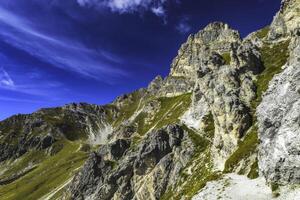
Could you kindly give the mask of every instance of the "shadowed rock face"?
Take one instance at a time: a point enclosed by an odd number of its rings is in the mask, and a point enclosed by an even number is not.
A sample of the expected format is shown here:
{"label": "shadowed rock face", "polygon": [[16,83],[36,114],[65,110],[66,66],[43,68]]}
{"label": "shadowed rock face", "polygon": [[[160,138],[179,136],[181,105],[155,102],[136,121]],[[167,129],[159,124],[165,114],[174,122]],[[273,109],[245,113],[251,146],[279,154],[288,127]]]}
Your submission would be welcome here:
{"label": "shadowed rock face", "polygon": [[[169,185],[171,185],[176,180],[180,170],[186,164],[183,160],[188,160],[193,151],[193,145],[188,147],[191,143],[185,131],[179,126],[175,125],[166,127],[160,130],[153,132],[139,144],[136,149],[130,149],[130,140],[116,140],[113,144],[103,145],[97,152],[92,154],[84,166],[82,171],[74,178],[69,190],[69,194],[72,199],[159,199]],[[118,152],[114,152],[117,147]]]}
{"label": "shadowed rock face", "polygon": [[21,156],[30,150],[41,150],[49,148],[54,143],[59,140],[66,139],[71,141],[81,139],[87,141],[92,133],[98,131],[106,125],[107,121],[107,115],[105,109],[102,107],[94,105],[82,104],[71,104],[60,108],[47,109],[43,109],[31,115],[18,115],[1,122],[0,123],[0,131],[1,135],[0,142],[0,161],[4,161],[8,159],[15,159]]}

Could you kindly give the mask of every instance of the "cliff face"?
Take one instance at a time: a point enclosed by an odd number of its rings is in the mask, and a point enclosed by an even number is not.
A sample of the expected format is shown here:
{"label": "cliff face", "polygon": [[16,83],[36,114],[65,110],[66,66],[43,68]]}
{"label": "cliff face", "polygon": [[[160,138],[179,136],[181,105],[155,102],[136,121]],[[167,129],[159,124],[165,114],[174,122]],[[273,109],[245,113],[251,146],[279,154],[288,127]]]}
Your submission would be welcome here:
{"label": "cliff face", "polygon": [[[265,178],[275,191],[280,184],[284,187],[300,183],[299,142],[300,119],[299,88],[299,52],[299,0],[285,0],[270,26],[251,34],[244,39],[240,38],[238,31],[234,30],[227,24],[220,22],[211,23],[202,30],[188,38],[187,42],[182,45],[171,66],[170,74],[165,78],[158,76],[145,88],[119,97],[111,104],[104,106],[81,104],[71,104],[60,108],[44,109],[30,115],[19,115],[0,122],[0,198],[12,199],[140,199],[190,199],[200,191],[197,198],[204,199],[205,195],[215,199],[221,194],[238,199],[245,197],[229,194],[232,186],[222,192],[214,190],[224,183],[240,184],[248,178],[255,179],[249,185],[262,185]],[[271,193],[266,187],[264,196],[269,200]],[[242,178],[235,175],[222,175],[228,173],[238,173]],[[210,180],[214,182],[205,187]]]}
{"label": "cliff face", "polygon": [[[259,154],[259,164],[261,172],[266,178],[268,182],[280,184],[289,184],[294,183],[298,184],[300,182],[299,143],[300,139],[299,137],[300,125],[299,121],[300,117],[299,101],[300,93],[300,73],[299,69],[300,63],[300,7],[300,1],[283,1],[282,7],[280,11],[276,16],[271,26],[271,31],[269,35],[270,39],[284,40],[285,39],[290,40],[289,52],[290,56],[286,64],[282,66],[283,72],[275,76],[271,82],[267,91],[264,96],[262,101],[257,110],[259,122],[259,130],[261,142]],[[273,36],[276,32],[276,37]],[[279,23],[280,19],[282,23]]]}

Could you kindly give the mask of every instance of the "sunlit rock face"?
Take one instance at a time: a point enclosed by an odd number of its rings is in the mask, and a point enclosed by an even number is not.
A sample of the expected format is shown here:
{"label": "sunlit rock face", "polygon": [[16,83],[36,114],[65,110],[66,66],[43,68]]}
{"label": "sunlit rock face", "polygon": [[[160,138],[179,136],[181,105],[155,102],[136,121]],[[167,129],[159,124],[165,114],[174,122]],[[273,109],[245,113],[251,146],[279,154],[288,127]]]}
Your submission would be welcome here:
{"label": "sunlit rock face", "polygon": [[279,39],[283,37],[289,37],[294,31],[294,30],[299,28],[300,26],[300,4],[299,0],[283,0],[281,4],[281,6],[280,10],[276,15],[270,27],[270,31],[268,37],[270,40],[274,40]]}
{"label": "sunlit rock face", "polygon": [[300,183],[300,102],[300,40],[299,35],[295,35],[291,42],[291,56],[289,61],[284,67],[284,71],[272,80],[262,102],[258,108],[257,112],[259,121],[260,144],[259,155],[259,165],[261,172],[269,182],[274,182],[283,184],[292,183]]}
{"label": "sunlit rock face", "polygon": [[273,42],[285,40],[290,41],[289,50],[289,58],[287,63],[282,67],[283,71],[274,77],[270,83],[267,91],[263,97],[262,101],[257,110],[260,143],[259,152],[259,168],[261,173],[270,183],[283,184],[287,184],[300,183],[300,108],[300,67],[300,8],[300,2],[296,0],[283,0],[281,9],[275,17],[271,27],[268,39]]}

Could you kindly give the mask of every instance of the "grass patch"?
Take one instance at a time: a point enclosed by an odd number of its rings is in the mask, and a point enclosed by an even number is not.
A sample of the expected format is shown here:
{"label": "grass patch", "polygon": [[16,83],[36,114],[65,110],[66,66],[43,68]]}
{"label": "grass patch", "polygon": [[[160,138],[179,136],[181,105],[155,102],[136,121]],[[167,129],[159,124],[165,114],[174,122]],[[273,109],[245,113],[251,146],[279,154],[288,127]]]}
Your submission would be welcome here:
{"label": "grass patch", "polygon": [[264,68],[263,72],[259,75],[258,76],[256,81],[255,84],[257,88],[257,98],[252,102],[252,106],[254,109],[258,106],[261,101],[263,92],[267,90],[269,83],[274,76],[274,75],[279,73],[282,71],[281,67],[286,63],[289,56],[288,47],[290,42],[289,40],[287,41],[281,42],[273,45],[265,43],[261,50],[260,50],[264,67]]}
{"label": "grass patch", "polygon": [[[125,103],[123,104],[119,111],[119,115],[117,119],[113,122],[113,126],[116,127],[122,122],[129,119],[134,113],[138,108],[142,97],[140,92],[138,91],[136,91],[132,93],[127,95],[128,97],[122,101]],[[145,100],[144,98],[143,100]]]}
{"label": "grass patch", "polygon": [[204,137],[195,132],[194,130],[190,129],[185,125],[183,125],[182,128],[187,132],[189,137],[193,143],[196,149],[194,157],[198,156],[198,154],[202,152],[209,146],[210,142]]}
{"label": "grass patch", "polygon": [[[206,150],[197,156],[192,159],[187,167],[181,171],[179,181],[175,186],[173,190],[169,188],[161,198],[163,200],[167,200],[171,199],[175,200],[186,199],[191,199],[196,194],[204,187],[205,187],[207,182],[219,179],[221,177],[220,173],[214,172],[213,173],[209,147]],[[191,168],[191,174],[187,173],[188,168]]]}
{"label": "grass patch", "polygon": [[221,55],[225,61],[226,66],[227,65],[230,65],[231,61],[231,56],[229,52],[225,53],[224,53]]}
{"label": "grass patch", "polygon": [[64,148],[54,156],[45,156],[41,163],[39,163],[37,168],[19,179],[10,184],[0,187],[0,199],[13,200],[25,200],[38,199],[49,193],[51,191],[62,184],[74,175],[74,170],[82,166],[87,157],[87,154],[81,151],[77,151],[80,145],[76,143],[68,141],[59,141],[64,143]]}
{"label": "grass patch", "polygon": [[261,29],[256,32],[256,36],[261,39],[264,39],[268,34],[270,29],[269,26],[267,26]]}
{"label": "grass patch", "polygon": [[245,136],[244,140],[240,141],[238,145],[238,149],[226,160],[224,170],[223,172],[225,173],[229,173],[233,171],[240,161],[250,156],[255,153],[258,145],[258,138],[257,127],[255,126],[253,126],[248,134]]}
{"label": "grass patch", "polygon": [[142,140],[142,137],[138,135],[136,135],[132,137],[131,140],[130,149],[135,150],[137,149],[138,145],[139,145],[141,140]]}
{"label": "grass patch", "polygon": [[112,169],[113,170],[117,168],[118,164],[118,162],[113,160],[106,160],[105,162],[109,164]]}
{"label": "grass patch", "polygon": [[[217,172],[213,172],[213,164],[211,160],[210,147],[211,149],[211,143],[206,137],[206,132],[204,137],[193,130],[183,125],[183,129],[188,133],[188,135],[192,142],[195,149],[194,154],[191,159],[185,167],[185,168],[181,170],[179,178],[173,189],[169,188],[161,198],[163,200],[167,200],[171,199],[175,200],[186,199],[190,199],[201,189],[205,186],[207,182],[219,179],[221,174]],[[213,121],[212,122],[209,120],[210,125]],[[207,117],[210,119],[210,116]]]}
{"label": "grass patch", "polygon": [[272,196],[275,198],[280,196],[279,188],[279,184],[272,182],[271,184]]}
{"label": "grass patch", "polygon": [[258,162],[257,157],[254,163],[252,163],[250,171],[247,176],[249,179],[255,179],[259,177],[259,175]]}
{"label": "grass patch", "polygon": [[146,113],[140,113],[136,118],[134,122],[138,125],[138,131],[139,135],[143,135],[149,131],[152,128],[156,129],[156,130],[161,128],[166,125],[172,124],[178,122],[180,117],[181,117],[189,106],[191,102],[191,95],[192,94],[188,93],[186,94],[181,95],[174,97],[162,97],[157,99],[160,103],[160,107],[159,111],[156,112],[153,118],[154,119],[147,123],[146,124],[145,119],[147,117]]}
{"label": "grass patch", "polygon": [[205,125],[204,128],[204,132],[206,133],[206,137],[207,136],[211,139],[213,139],[215,130],[214,121],[212,113],[210,112],[209,114],[204,117],[203,121]]}
{"label": "grass patch", "polygon": [[42,152],[38,151],[30,151],[32,152],[28,152],[24,155],[13,162],[11,164],[11,161],[6,161],[6,163],[1,163],[5,168],[9,168],[8,169],[1,177],[0,175],[0,180],[6,179],[13,176],[14,175],[19,173],[24,170],[24,168],[28,167],[30,165],[35,165],[41,162],[45,156],[46,155]]}

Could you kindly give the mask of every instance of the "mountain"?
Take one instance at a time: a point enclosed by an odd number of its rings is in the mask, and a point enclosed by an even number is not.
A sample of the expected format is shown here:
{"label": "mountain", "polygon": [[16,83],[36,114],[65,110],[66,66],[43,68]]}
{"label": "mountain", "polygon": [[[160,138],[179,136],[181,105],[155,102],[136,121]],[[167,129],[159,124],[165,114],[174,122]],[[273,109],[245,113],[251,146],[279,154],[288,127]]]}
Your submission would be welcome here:
{"label": "mountain", "polygon": [[56,108],[42,109],[30,115],[17,115],[0,122],[0,199],[102,199],[135,199],[139,200],[150,199],[238,199],[297,199],[300,195],[300,15],[300,0],[283,0],[281,8],[270,25],[243,38],[226,23],[218,22],[211,23],[197,33],[189,36],[186,42],[182,45],[172,63],[169,75],[165,79],[158,75],[147,87],[119,97],[112,103],[104,106],[92,105],[83,103],[71,104]]}

